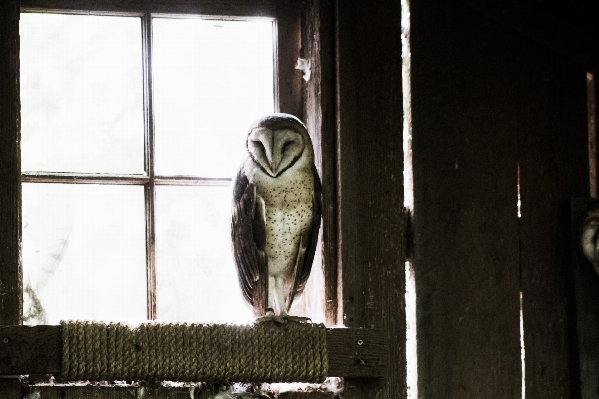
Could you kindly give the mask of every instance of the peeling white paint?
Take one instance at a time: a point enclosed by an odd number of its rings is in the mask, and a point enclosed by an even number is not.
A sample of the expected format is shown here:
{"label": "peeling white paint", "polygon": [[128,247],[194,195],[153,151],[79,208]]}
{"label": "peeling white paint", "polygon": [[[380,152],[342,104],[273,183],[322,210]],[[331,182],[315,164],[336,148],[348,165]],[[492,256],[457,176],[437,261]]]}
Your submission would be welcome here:
{"label": "peeling white paint", "polygon": [[297,63],[295,67],[295,69],[300,70],[303,72],[303,79],[307,82],[310,80],[311,76],[311,64],[310,60],[299,58],[298,57]]}

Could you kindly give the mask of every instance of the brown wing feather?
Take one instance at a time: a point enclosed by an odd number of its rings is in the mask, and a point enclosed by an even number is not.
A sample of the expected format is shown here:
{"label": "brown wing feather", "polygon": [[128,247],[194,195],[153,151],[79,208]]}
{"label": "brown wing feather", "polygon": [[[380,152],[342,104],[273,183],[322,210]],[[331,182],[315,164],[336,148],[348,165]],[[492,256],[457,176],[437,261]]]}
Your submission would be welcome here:
{"label": "brown wing feather", "polygon": [[287,308],[289,309],[295,297],[303,292],[306,283],[310,274],[315,253],[317,246],[322,212],[321,205],[322,185],[316,167],[313,167],[314,183],[314,195],[312,199],[312,204],[313,214],[311,228],[305,231],[301,238],[301,246],[298,250],[298,258],[296,263],[298,270],[295,270],[295,281],[287,299]]}
{"label": "brown wing feather", "polygon": [[266,299],[267,263],[264,251],[265,235],[264,219],[256,197],[255,189],[241,169],[234,182],[231,230],[232,244],[235,262],[237,267],[239,281],[244,297],[253,307],[255,315],[263,315],[266,307]]}

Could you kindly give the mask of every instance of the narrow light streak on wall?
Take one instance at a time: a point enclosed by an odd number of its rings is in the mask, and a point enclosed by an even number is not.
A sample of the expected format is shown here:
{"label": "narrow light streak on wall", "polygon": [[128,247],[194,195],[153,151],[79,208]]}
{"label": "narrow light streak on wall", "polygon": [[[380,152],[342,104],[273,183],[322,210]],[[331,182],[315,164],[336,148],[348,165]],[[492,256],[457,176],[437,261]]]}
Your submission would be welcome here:
{"label": "narrow light streak on wall", "polygon": [[[410,0],[401,0],[402,24],[402,80],[403,102],[403,141],[404,163],[404,205],[408,213],[407,217],[411,218],[414,212],[414,204],[412,158],[412,133],[411,110],[411,78],[410,74],[411,68],[410,37]],[[410,261],[406,261],[405,270],[406,290],[405,295],[406,309],[406,339],[407,395],[408,399],[416,399],[418,395],[417,360],[416,319],[416,290],[414,266]]]}
{"label": "narrow light streak on wall", "polygon": [[520,184],[520,165],[518,162],[517,169],[517,214],[518,218],[521,218],[521,203]]}
{"label": "narrow light streak on wall", "polygon": [[416,290],[413,265],[409,261],[405,263],[405,269],[406,291],[405,295],[406,311],[406,356],[407,378],[407,399],[417,399],[418,395],[417,360],[417,347],[416,324]]}
{"label": "narrow light streak on wall", "polygon": [[522,384],[522,399],[525,399],[525,357],[524,334],[523,312],[522,307],[522,292],[520,292],[520,332],[521,354],[521,362]]}
{"label": "narrow light streak on wall", "polygon": [[591,198],[597,198],[598,191],[597,186],[597,146],[596,148],[597,140],[597,109],[596,105],[597,97],[596,83],[594,78],[594,74],[587,72],[587,99],[588,121],[588,147],[590,194]]}
{"label": "narrow light streak on wall", "polygon": [[402,77],[403,105],[403,138],[404,166],[404,206],[413,211],[414,200],[413,191],[412,151],[412,132],[411,109],[411,74],[410,31],[410,23],[409,0],[402,0],[401,4],[402,6]]}

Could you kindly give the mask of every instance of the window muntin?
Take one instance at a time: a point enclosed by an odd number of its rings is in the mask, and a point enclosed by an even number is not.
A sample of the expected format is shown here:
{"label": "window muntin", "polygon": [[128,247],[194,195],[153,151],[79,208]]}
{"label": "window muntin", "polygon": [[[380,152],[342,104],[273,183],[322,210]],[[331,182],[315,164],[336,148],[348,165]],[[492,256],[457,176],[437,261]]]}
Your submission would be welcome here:
{"label": "window muntin", "polygon": [[[206,245],[209,238],[225,239],[222,223],[215,231],[214,221],[193,217],[199,210],[194,208],[193,197],[197,199],[196,207],[217,205],[219,209],[213,216],[223,221],[226,213],[228,230],[229,185],[234,172],[239,165],[241,151],[230,151],[215,139],[224,137],[224,141],[243,149],[247,127],[252,120],[266,113],[274,111],[274,71],[273,19],[234,21],[153,17],[149,13],[142,17],[124,17],[42,14],[24,14],[21,19],[49,19],[51,26],[61,25],[67,32],[59,32],[57,36],[68,39],[62,42],[56,40],[55,44],[61,46],[69,65],[77,62],[78,57],[65,48],[74,40],[71,23],[86,31],[93,24],[81,23],[80,20],[99,21],[130,21],[122,25],[135,24],[138,34],[132,41],[140,47],[143,42],[146,48],[136,50],[138,72],[125,80],[125,85],[145,88],[143,107],[138,104],[127,109],[139,122],[129,124],[129,129],[116,129],[119,134],[108,137],[105,153],[83,156],[82,166],[73,166],[69,161],[35,164],[38,151],[41,158],[68,159],[69,153],[45,156],[59,142],[58,150],[76,152],[77,148],[88,144],[88,136],[83,134],[90,125],[103,138],[102,132],[110,127],[111,122],[85,120],[86,112],[76,112],[81,105],[76,101],[62,113],[79,120],[79,125],[65,133],[60,132],[61,125],[58,120],[58,126],[41,147],[28,128],[23,128],[23,142],[30,141],[22,149],[24,161],[22,166],[24,185],[23,205],[24,227],[23,244],[24,310],[33,309],[39,316],[25,320],[25,324],[55,323],[64,318],[127,320],[140,319],[139,300],[147,304],[147,318],[178,319],[201,321],[250,321],[251,314],[241,299],[232,300],[227,290],[236,289],[237,284],[229,246],[228,233],[226,239],[226,248],[220,248],[220,255],[216,256],[226,278],[211,278],[208,290],[201,288],[207,281],[193,285],[192,277],[203,273],[206,278],[210,277],[205,268],[215,263],[214,246]],[[34,232],[41,232],[45,214],[61,219],[59,211],[65,197],[74,188],[99,192],[112,187],[121,192],[136,191],[136,207],[146,210],[143,220],[136,219],[134,233],[129,232],[130,225],[122,226],[117,224],[111,229],[103,229],[108,233],[106,237],[84,235],[90,240],[83,247],[99,248],[104,264],[91,263],[88,272],[79,273],[80,278],[54,279],[59,286],[67,281],[83,293],[86,281],[99,286],[101,291],[122,283],[134,286],[126,295],[135,294],[135,301],[115,295],[116,303],[98,297],[86,312],[74,312],[70,306],[61,308],[44,299],[40,289],[50,292],[52,286],[44,288],[44,281],[49,280],[51,271],[37,265],[35,242],[42,240],[41,236],[34,237]],[[217,41],[206,47],[216,53],[221,52],[222,67],[209,70],[189,70],[201,63],[196,59],[186,63],[176,57],[176,51],[167,51],[187,29],[189,33],[202,33],[202,29],[223,32],[228,28],[244,38],[241,57],[225,57],[226,53],[235,51],[228,48],[223,34],[211,35]],[[75,225],[80,232],[87,222],[62,218],[64,226],[56,231],[52,239],[56,243],[63,243],[62,249],[50,249],[41,257],[50,258],[55,257],[59,263],[53,269],[63,267],[64,258],[68,260],[73,247],[65,244],[79,236],[72,236]],[[27,127],[37,114],[51,113],[53,104],[51,94],[47,94],[47,99],[41,110],[34,110],[36,92],[42,88],[25,84],[21,99],[25,104],[22,113],[23,125]],[[117,214],[126,206],[125,201],[113,201],[107,209],[97,210],[97,202],[104,202],[99,195],[85,197],[93,220],[100,221],[110,219],[105,212]],[[119,139],[124,135],[132,135],[135,131],[135,145],[129,145],[136,154],[128,161],[136,167],[125,167],[113,161],[120,148]],[[135,242],[139,243],[140,231],[145,237],[145,265],[133,267],[129,259],[139,260],[139,245],[126,246],[124,253],[117,253],[110,240],[126,243],[134,234]],[[35,44],[28,49],[30,37],[43,36],[43,25],[26,23],[21,25],[21,47],[31,55],[35,55]],[[165,220],[180,217],[183,209],[165,205],[169,197],[184,202],[184,212],[190,212],[190,218],[179,225],[182,231],[172,232],[172,225],[166,228]],[[101,90],[86,103],[91,109],[103,100],[109,110],[116,108],[110,102],[117,92],[105,96]],[[184,235],[191,228],[203,233],[189,236],[185,246],[180,242],[173,245],[173,237]],[[119,75],[115,71],[106,73],[101,62],[87,69],[103,74],[106,80]],[[203,89],[200,96],[192,90],[183,91],[186,95],[174,95],[173,89],[182,88],[187,78],[189,88]],[[127,302],[135,308],[134,312],[120,316],[116,308]],[[54,200],[44,200],[42,186],[53,186],[52,190],[62,192],[51,196]],[[36,71],[28,57],[22,60],[22,68],[34,77]],[[161,174],[157,177],[154,170],[154,153],[163,158]],[[50,134],[38,120],[31,123],[38,126],[37,139]],[[184,297],[187,303],[178,303],[179,310],[172,306],[177,297]],[[44,321],[39,310],[40,305],[44,308],[50,305],[54,310],[46,309]],[[102,276],[108,279],[94,279],[94,272],[106,271]],[[151,60],[147,58],[143,68],[142,54],[154,54]],[[233,75],[236,70],[241,76],[229,82],[226,78]],[[152,36],[157,41],[156,54],[152,50]],[[53,287],[54,292],[64,298],[69,296]],[[88,161],[95,156],[101,161],[98,165]],[[120,40],[134,37],[129,33],[120,35]],[[37,64],[38,74],[45,69],[45,64]],[[114,270],[107,270],[101,266],[109,262]],[[256,39],[264,44],[265,49],[259,50]],[[122,279],[131,266],[136,270]],[[179,158],[184,160],[169,170],[169,163],[177,164]],[[194,46],[193,38],[185,42],[187,46]],[[75,296],[61,303],[78,301]],[[194,254],[190,259],[185,252],[190,249]],[[209,107],[209,112],[198,110],[202,106]],[[215,78],[226,79],[215,85]],[[177,146],[181,157],[175,155],[174,150]],[[238,86],[245,82],[250,84],[243,88]],[[85,186],[71,183],[92,183]],[[59,64],[65,60],[57,59],[54,63]],[[123,218],[115,222],[124,222],[128,218]],[[174,29],[179,23],[183,29]],[[193,135],[194,129],[202,135]],[[46,220],[46,229],[52,224]],[[164,66],[170,62],[172,69]],[[85,46],[78,46],[85,53]],[[111,37],[119,34],[111,31]],[[233,96],[235,91],[243,95]],[[195,238],[205,241],[199,244]],[[154,280],[163,277],[163,282]],[[97,143],[89,146],[93,150]],[[165,60],[156,64],[155,60]],[[81,144],[73,144],[77,139]],[[192,199],[185,201],[186,195]]]}

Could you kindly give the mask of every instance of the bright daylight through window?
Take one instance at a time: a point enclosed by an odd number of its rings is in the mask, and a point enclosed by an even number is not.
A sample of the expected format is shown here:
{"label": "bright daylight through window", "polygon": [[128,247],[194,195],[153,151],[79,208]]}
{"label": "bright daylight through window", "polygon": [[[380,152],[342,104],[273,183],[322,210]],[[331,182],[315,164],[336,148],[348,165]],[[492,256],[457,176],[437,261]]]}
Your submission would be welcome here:
{"label": "bright daylight through window", "polygon": [[62,319],[137,321],[147,319],[246,323],[254,316],[241,297],[230,248],[230,183],[242,159],[248,125],[257,117],[275,111],[273,19],[230,20],[153,17],[149,23],[137,16],[104,16],[25,13],[20,14],[23,203],[23,254],[24,324],[56,324]]}

